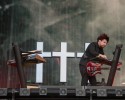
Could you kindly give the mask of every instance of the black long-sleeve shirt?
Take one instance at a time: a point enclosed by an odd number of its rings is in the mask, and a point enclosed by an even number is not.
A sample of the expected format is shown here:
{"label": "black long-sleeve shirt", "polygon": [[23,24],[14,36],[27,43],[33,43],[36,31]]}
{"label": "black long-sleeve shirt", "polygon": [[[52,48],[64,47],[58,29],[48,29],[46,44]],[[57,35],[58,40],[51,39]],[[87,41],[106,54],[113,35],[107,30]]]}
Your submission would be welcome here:
{"label": "black long-sleeve shirt", "polygon": [[81,65],[85,65],[87,61],[88,62],[90,59],[94,58],[100,54],[104,54],[103,48],[100,48],[97,42],[94,42],[90,43],[83,55],[81,59],[79,64]]}

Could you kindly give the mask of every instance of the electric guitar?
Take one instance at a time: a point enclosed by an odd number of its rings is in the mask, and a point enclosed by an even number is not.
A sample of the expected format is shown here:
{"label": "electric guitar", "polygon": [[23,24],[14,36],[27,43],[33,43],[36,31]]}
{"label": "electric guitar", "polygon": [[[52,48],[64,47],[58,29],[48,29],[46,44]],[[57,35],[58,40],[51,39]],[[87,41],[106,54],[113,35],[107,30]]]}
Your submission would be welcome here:
{"label": "electric guitar", "polygon": [[[97,61],[99,62],[96,62],[90,61],[86,64],[87,70],[88,75],[91,76],[95,76],[97,74],[101,74],[101,70],[103,69],[102,66],[103,64],[110,65],[112,64],[112,61],[110,60],[105,59],[101,58],[101,60],[99,57]],[[122,65],[121,61],[120,63],[119,61],[117,65],[118,66]]]}

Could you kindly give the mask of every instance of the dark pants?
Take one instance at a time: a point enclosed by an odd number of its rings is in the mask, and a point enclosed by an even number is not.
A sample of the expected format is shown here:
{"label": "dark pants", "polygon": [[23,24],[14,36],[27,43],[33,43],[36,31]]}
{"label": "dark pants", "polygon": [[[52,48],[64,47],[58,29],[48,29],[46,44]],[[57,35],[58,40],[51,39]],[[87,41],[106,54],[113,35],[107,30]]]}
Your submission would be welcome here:
{"label": "dark pants", "polygon": [[91,86],[96,86],[96,77],[94,76],[89,76],[87,72],[86,66],[80,65],[79,64],[80,71],[82,78],[81,82],[81,86],[87,86],[88,84],[88,79],[89,81]]}

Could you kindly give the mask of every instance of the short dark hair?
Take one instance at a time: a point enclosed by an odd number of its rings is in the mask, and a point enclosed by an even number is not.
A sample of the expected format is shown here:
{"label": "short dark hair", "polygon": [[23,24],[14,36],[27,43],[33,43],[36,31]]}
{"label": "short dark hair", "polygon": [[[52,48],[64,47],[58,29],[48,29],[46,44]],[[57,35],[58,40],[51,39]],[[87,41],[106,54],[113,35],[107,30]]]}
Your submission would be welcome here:
{"label": "short dark hair", "polygon": [[109,38],[107,34],[105,33],[101,34],[99,37],[98,35],[97,41],[105,39],[108,41],[106,42],[109,42]]}

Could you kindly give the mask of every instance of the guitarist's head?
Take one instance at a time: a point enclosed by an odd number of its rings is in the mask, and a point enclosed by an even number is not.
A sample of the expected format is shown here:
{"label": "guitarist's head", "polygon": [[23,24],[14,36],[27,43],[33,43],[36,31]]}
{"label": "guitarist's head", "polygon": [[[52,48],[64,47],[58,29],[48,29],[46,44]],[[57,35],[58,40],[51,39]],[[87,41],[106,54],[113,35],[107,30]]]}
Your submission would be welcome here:
{"label": "guitarist's head", "polygon": [[104,33],[102,34],[99,36],[98,35],[97,41],[100,48],[104,48],[107,44],[109,42],[109,38],[107,34]]}

